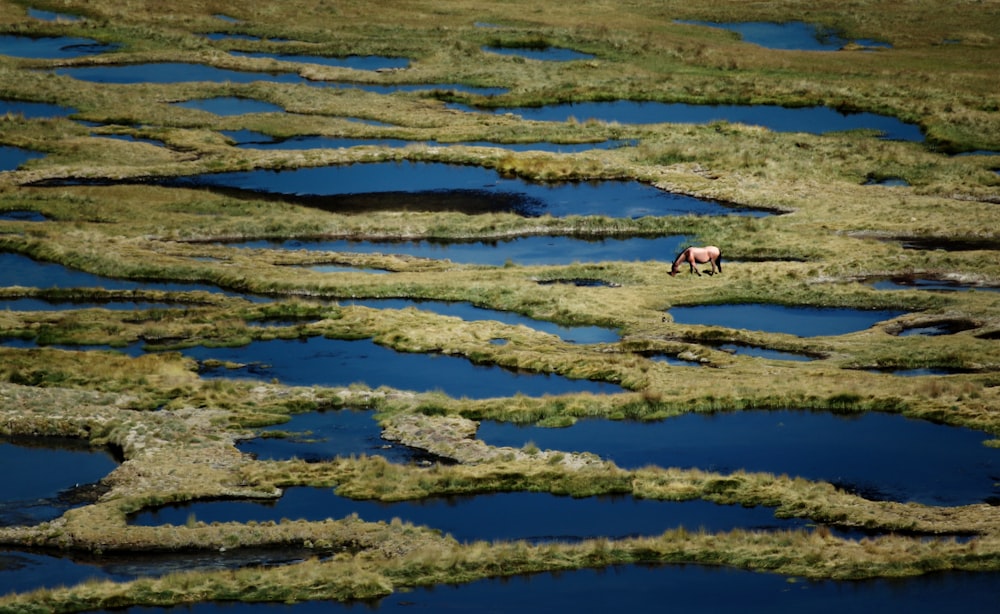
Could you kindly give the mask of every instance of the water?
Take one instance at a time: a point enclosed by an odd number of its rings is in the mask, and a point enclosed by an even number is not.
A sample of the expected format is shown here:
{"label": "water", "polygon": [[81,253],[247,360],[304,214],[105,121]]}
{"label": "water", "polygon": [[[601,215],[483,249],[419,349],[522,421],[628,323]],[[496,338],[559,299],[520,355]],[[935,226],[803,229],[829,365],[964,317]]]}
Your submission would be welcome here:
{"label": "water", "polygon": [[8,211],[0,212],[0,220],[6,221],[29,222],[42,222],[48,219],[40,212],[28,210],[15,210],[13,211]]}
{"label": "water", "polygon": [[206,377],[233,377],[266,380],[276,379],[286,385],[302,385],[345,386],[361,382],[373,387],[385,385],[398,389],[420,391],[441,391],[453,397],[482,398],[505,397],[521,394],[530,396],[553,395],[582,392],[601,393],[616,393],[622,390],[619,386],[605,382],[571,379],[552,374],[508,370],[494,365],[477,365],[461,357],[438,354],[396,352],[367,339],[351,341],[321,337],[311,337],[303,340],[256,341],[244,346],[232,348],[210,348],[199,346],[183,350],[184,354],[200,361],[213,360],[248,363],[246,367],[235,369],[218,368],[202,374]]}
{"label": "water", "polygon": [[907,312],[888,310],[868,310],[841,308],[790,307],[772,304],[725,304],[684,307],[671,307],[668,311],[676,324],[706,325],[796,335],[802,337],[829,336],[840,335],[867,329],[878,323],[898,317]]}
{"label": "water", "polygon": [[174,104],[175,106],[206,111],[220,116],[229,116],[253,113],[284,112],[283,108],[274,104],[262,101],[238,97],[218,97],[214,98],[190,100]]}
{"label": "water", "polygon": [[517,56],[535,60],[546,61],[570,61],[592,59],[595,57],[593,54],[581,52],[571,49],[550,46],[542,48],[516,47],[483,46],[481,49],[486,52],[491,53]]}
{"label": "water", "polygon": [[674,235],[662,237],[595,238],[538,235],[486,241],[365,241],[348,239],[324,241],[291,240],[282,242],[259,241],[231,244],[238,247],[358,253],[401,254],[418,257],[450,260],[458,263],[500,266],[509,262],[523,266],[540,265],[561,265],[615,261],[628,262],[650,260],[670,261],[685,243],[690,242],[690,236]]}
{"label": "water", "polygon": [[366,522],[390,522],[393,518],[437,529],[461,542],[505,540],[525,540],[533,542],[572,542],[599,537],[619,538],[656,535],[682,526],[696,532],[700,527],[711,532],[727,531],[739,527],[766,530],[802,528],[806,524],[800,519],[776,519],[771,508],[719,505],[701,500],[678,502],[637,499],[630,496],[574,498],[535,492],[518,492],[434,498],[389,503],[340,497],[328,488],[288,488],[279,500],[268,502],[239,500],[198,502],[141,512],[131,519],[133,525],[150,526],[169,524],[182,527],[192,516],[199,522],[276,522],[282,519],[315,521],[343,518],[355,513]]}
{"label": "water", "polygon": [[116,468],[117,462],[107,450],[92,448],[82,441],[55,437],[33,438],[19,437],[15,439],[0,438],[0,467],[21,469],[3,471],[0,507],[0,526],[31,525],[54,519],[67,510],[84,503],[70,493],[77,487],[97,482]]}
{"label": "water", "polygon": [[916,290],[950,292],[971,291],[969,290],[996,292],[1000,291],[1000,287],[981,286],[949,280],[928,279],[912,277],[897,277],[878,280],[871,283],[871,287],[877,290]]}
{"label": "water", "polygon": [[[44,288],[103,288],[109,290],[119,290],[146,289],[177,292],[200,291],[219,293],[219,287],[205,284],[145,281],[112,278],[72,269],[56,263],[36,261],[24,255],[0,251],[0,286],[15,286]],[[228,296],[240,296],[256,302],[264,302],[272,299],[244,294],[221,291]]]}
{"label": "water", "polygon": [[30,37],[5,34],[0,34],[0,54],[17,57],[39,59],[67,59],[108,52],[116,49],[119,45],[103,44],[93,39],[77,37]]}
{"label": "water", "polygon": [[281,431],[293,434],[289,437],[260,437],[238,442],[237,446],[242,452],[250,454],[260,460],[288,460],[297,458],[309,462],[316,462],[354,455],[381,456],[392,462],[405,464],[417,460],[429,458],[427,454],[400,444],[393,444],[381,438],[381,426],[373,419],[371,411],[348,410],[313,412],[293,415],[288,422],[260,429],[262,433]]}
{"label": "water", "polygon": [[[897,118],[870,113],[843,113],[831,108],[819,106],[791,108],[774,105],[696,105],[680,103],[613,101],[597,102],[567,103],[540,107],[494,108],[488,111],[497,114],[513,113],[528,120],[565,122],[573,118],[582,122],[590,119],[627,124],[669,123],[704,124],[719,121],[761,126],[776,132],[799,132],[815,134],[862,129],[878,131],[886,140],[921,142],[925,139],[919,126],[902,122]],[[459,104],[448,104],[450,108],[466,111],[483,110]]]}
{"label": "water", "polygon": [[[796,21],[783,23],[765,22],[747,22],[725,23],[684,20],[677,20],[676,23],[704,26],[723,29],[738,33],[743,41],[771,49],[817,51],[837,51],[850,42],[841,37],[833,30],[812,24]],[[859,39],[854,42],[863,47],[892,47],[888,43],[864,39]]]}
{"label": "water", "polygon": [[719,346],[719,349],[739,355],[743,355],[778,360],[795,361],[804,362],[813,360],[816,358],[806,355],[760,347],[737,344],[726,344]]}
{"label": "water", "polygon": [[46,154],[39,152],[25,149],[13,146],[0,145],[0,172],[16,170],[29,160],[42,158]]}
{"label": "water", "polygon": [[564,183],[536,183],[517,178],[507,178],[492,170],[476,166],[418,162],[377,162],[316,167],[277,171],[262,170],[205,174],[162,180],[166,185],[199,188],[210,187],[291,198],[300,203],[342,213],[355,213],[378,210],[462,211],[468,213],[508,211],[527,216],[598,215],[633,218],[670,215],[714,215],[733,214],[760,217],[765,212],[727,207],[717,202],[672,193],[635,181],[611,181]]}
{"label": "water", "polygon": [[521,448],[530,440],[541,450],[589,451],[630,470],[652,464],[662,467],[698,468],[726,474],[739,470],[796,476],[833,483],[875,500],[912,501],[929,505],[954,506],[981,503],[1000,494],[996,478],[1000,473],[1000,450],[982,445],[988,435],[971,429],[939,425],[891,414],[873,413],[847,417],[821,412],[785,411],[749,411],[709,415],[688,414],[656,422],[581,420],[568,428],[544,428],[483,421],[477,437],[489,445]]}
{"label": "water", "polygon": [[395,70],[408,68],[410,63],[409,58],[401,57],[379,56],[374,55],[362,56],[355,55],[342,57],[316,56],[257,52],[243,52],[231,51],[232,55],[240,57],[257,58],[264,58],[290,62],[314,64],[335,67],[350,68],[356,70],[376,71],[383,70]]}
{"label": "water", "polygon": [[636,141],[609,140],[600,142],[570,144],[547,142],[511,143],[501,143],[486,141],[469,141],[446,143],[432,140],[420,141],[386,138],[347,138],[316,135],[306,135],[279,139],[257,132],[246,130],[221,132],[234,141],[236,146],[245,149],[257,149],[261,150],[282,149],[302,150],[307,149],[334,149],[364,146],[396,147],[400,148],[412,145],[422,145],[430,147],[446,147],[452,145],[501,148],[513,151],[543,151],[555,153],[573,153],[598,149],[612,149],[635,145]]}
{"label": "water", "polygon": [[467,302],[455,302],[402,299],[343,300],[344,305],[360,305],[376,308],[404,309],[409,307],[433,312],[440,315],[459,317],[466,321],[481,321],[488,320],[497,321],[510,325],[520,325],[558,336],[564,341],[572,343],[614,343],[620,341],[620,335],[614,330],[593,326],[578,327],[564,326],[551,322],[540,321],[514,313],[477,307]]}
{"label": "water", "polygon": [[27,119],[34,119],[43,118],[47,119],[59,117],[65,117],[77,112],[77,109],[64,106],[46,103],[24,101],[8,100],[0,100],[0,115],[5,115],[9,114],[20,115]]}
{"label": "water", "polygon": [[75,15],[42,10],[32,8],[28,8],[27,11],[29,17],[45,21],[67,21],[74,22],[81,21],[82,17]]}
{"label": "water", "polygon": [[292,72],[276,71],[254,72],[219,68],[205,64],[174,62],[157,63],[62,67],[54,70],[55,74],[90,82],[114,84],[208,82],[219,83],[227,82],[238,83],[248,83],[259,81],[293,84],[301,84],[320,87],[354,88],[377,93],[391,93],[399,91],[450,90],[489,96],[505,93],[505,88],[474,87],[457,84],[396,84],[384,85],[310,80]]}

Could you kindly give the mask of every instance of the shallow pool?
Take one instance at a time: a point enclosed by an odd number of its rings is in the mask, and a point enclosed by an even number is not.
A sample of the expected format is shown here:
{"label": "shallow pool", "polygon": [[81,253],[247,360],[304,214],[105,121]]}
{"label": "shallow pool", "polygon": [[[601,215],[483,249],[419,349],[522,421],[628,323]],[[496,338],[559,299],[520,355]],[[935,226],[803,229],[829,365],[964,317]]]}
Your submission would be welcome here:
{"label": "shallow pool", "polygon": [[42,158],[45,154],[41,152],[34,151],[13,146],[0,145],[0,172],[16,170],[29,160]]}
{"label": "shallow pool", "polygon": [[940,425],[891,414],[871,413],[848,417],[822,412],[780,410],[776,411],[749,411],[706,415],[688,414],[656,422],[581,420],[568,428],[543,428],[485,421],[480,424],[478,438],[490,445],[520,448],[530,441],[542,450],[590,451],[625,468],[635,469],[651,464],[663,467],[698,468],[725,474],[740,470],[775,473],[826,481],[875,500],[913,501],[930,505],[963,505],[995,500],[1000,494],[996,478],[1000,473],[1000,450],[982,445],[990,436],[970,429]]}
{"label": "shallow pool", "polygon": [[38,59],[66,59],[108,52],[116,49],[119,45],[109,44],[103,44],[93,39],[78,37],[34,37],[0,34],[0,54],[11,56]]}
{"label": "shallow pool", "polygon": [[[781,23],[771,22],[739,22],[727,23],[685,20],[677,20],[676,23],[691,25],[697,25],[727,30],[738,33],[743,41],[771,49],[817,51],[837,51],[850,42],[832,29],[799,21]],[[865,39],[858,39],[853,42],[860,46],[886,48],[891,47],[889,43]]]}
{"label": "shallow pool", "polygon": [[880,322],[893,319],[907,312],[890,310],[866,310],[842,308],[791,307],[773,304],[724,304],[683,307],[671,307],[668,312],[676,323],[715,326],[795,335],[805,337],[840,335],[867,329]]}
{"label": "shallow pool", "polygon": [[396,147],[400,148],[412,145],[422,145],[430,147],[445,147],[456,145],[503,148],[513,151],[545,151],[555,153],[573,153],[597,149],[612,149],[636,145],[638,141],[608,140],[599,142],[579,143],[532,142],[524,143],[502,143],[487,141],[442,142],[431,140],[420,141],[386,138],[348,138],[317,135],[305,135],[280,139],[261,133],[247,130],[221,132],[232,139],[237,147],[244,149],[286,149],[301,150],[305,149],[348,148],[362,146]]}

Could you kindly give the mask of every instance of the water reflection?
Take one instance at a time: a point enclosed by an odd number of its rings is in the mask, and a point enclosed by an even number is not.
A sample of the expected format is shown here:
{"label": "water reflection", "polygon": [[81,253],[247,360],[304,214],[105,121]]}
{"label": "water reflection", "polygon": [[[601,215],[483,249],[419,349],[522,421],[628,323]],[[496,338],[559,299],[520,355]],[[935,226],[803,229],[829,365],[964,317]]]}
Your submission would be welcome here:
{"label": "water reflection", "polygon": [[[792,108],[773,105],[696,105],[677,103],[614,101],[599,102],[568,103],[538,107],[495,108],[488,111],[497,114],[513,113],[529,120],[565,122],[573,118],[579,121],[596,120],[629,124],[668,123],[705,124],[716,121],[757,125],[779,132],[800,132],[816,134],[861,129],[878,131],[884,139],[922,142],[924,137],[919,127],[892,117],[869,113],[843,113],[827,107],[806,107]],[[467,111],[484,110],[458,104],[448,104],[452,108]]]}
{"label": "water reflection", "polygon": [[44,157],[44,153],[29,150],[13,146],[0,145],[0,172],[16,170],[27,161]]}
{"label": "water reflection", "polygon": [[17,57],[39,59],[64,59],[108,52],[116,49],[119,45],[103,44],[93,39],[77,37],[32,37],[0,34],[0,54]]}
{"label": "water reflection", "polygon": [[[842,48],[850,42],[843,38],[833,29],[797,21],[783,23],[765,22],[747,22],[725,23],[686,20],[675,20],[679,24],[697,25],[723,29],[738,33],[743,41],[771,49],[817,51],[834,51]],[[865,39],[860,39],[853,42],[861,47],[876,47],[887,48],[892,46],[888,43]]]}
{"label": "water reflection", "polygon": [[540,265],[565,265],[576,263],[619,261],[656,260],[669,261],[690,238],[684,235],[674,235],[662,237],[595,238],[538,235],[486,241],[367,241],[346,239],[323,241],[290,240],[281,242],[258,241],[229,244],[237,247],[320,251],[331,252],[401,254],[424,258],[447,259],[453,262],[500,266],[509,262],[523,266]]}
{"label": "water reflection", "polygon": [[512,55],[536,60],[547,61],[569,61],[591,59],[595,57],[593,54],[581,52],[571,49],[551,46],[541,47],[513,47],[491,46],[483,46],[481,49],[486,52],[504,55]]}
{"label": "water reflection", "polygon": [[20,115],[27,119],[46,118],[65,117],[77,112],[77,109],[64,106],[46,103],[22,101],[8,100],[0,100],[0,115],[5,115],[9,114]]}
{"label": "water reflection", "polygon": [[34,8],[28,8],[27,11],[29,17],[45,21],[69,21],[73,22],[80,21],[84,18],[77,15],[47,11]]}
{"label": "water reflection", "polygon": [[431,147],[444,147],[455,145],[502,148],[514,151],[544,151],[556,153],[573,153],[595,149],[613,149],[635,145],[637,141],[609,140],[600,142],[578,143],[533,142],[523,143],[502,143],[487,141],[440,142],[433,140],[420,141],[386,138],[354,138],[307,135],[279,139],[262,133],[246,130],[221,132],[233,140],[236,146],[245,149],[291,149],[298,150],[307,149],[348,148],[361,146],[406,147],[412,145],[421,145]]}
{"label": "water reflection", "polygon": [[768,472],[831,482],[875,500],[913,501],[930,505],[963,505],[983,502],[1000,494],[995,478],[1000,470],[1000,450],[982,445],[987,436],[982,432],[919,421],[892,414],[872,413],[849,417],[806,411],[749,411],[710,415],[690,414],[651,423],[584,419],[567,428],[544,428],[483,421],[477,437],[490,445],[521,448],[530,440],[541,449],[592,452],[625,468],[639,468],[651,463],[663,467],[697,468],[727,474],[735,471]]}
{"label": "water reflection", "polygon": [[841,335],[869,328],[877,323],[895,318],[906,313],[902,311],[834,308],[791,307],[773,304],[725,304],[721,305],[705,305],[686,307],[672,307],[668,310],[675,323],[718,326],[731,328],[790,334],[805,337]]}
{"label": "water reflection", "polygon": [[320,337],[298,340],[257,341],[245,346],[230,348],[211,348],[200,346],[183,350],[184,354],[200,361],[221,361],[245,365],[237,369],[212,369],[202,373],[206,377],[238,377],[266,380],[276,379],[286,385],[303,385],[344,386],[361,382],[373,387],[384,385],[403,390],[426,391],[440,390],[452,397],[482,398],[505,397],[521,394],[535,396],[584,392],[599,393],[616,393],[622,390],[619,386],[605,382],[572,379],[545,373],[507,370],[493,365],[476,365],[464,358],[448,355],[398,352],[379,345],[368,339],[352,341]]}
{"label": "water reflection", "polygon": [[355,513],[366,522],[390,521],[394,518],[440,530],[461,542],[505,540],[525,540],[533,542],[570,542],[599,537],[619,538],[656,535],[682,526],[690,530],[727,531],[737,528],[764,530],[803,528],[806,523],[800,519],[777,519],[772,508],[719,505],[701,500],[680,502],[639,499],[628,496],[575,498],[536,492],[518,492],[434,498],[388,503],[339,497],[329,488],[288,488],[278,501],[258,502],[241,500],[198,502],[141,512],[131,519],[132,524],[146,526],[169,524],[182,526],[193,518],[201,522],[259,522],[302,519],[314,521],[343,518]]}
{"label": "water reflection", "polygon": [[18,469],[3,471],[0,506],[0,526],[31,525],[56,518],[67,510],[94,499],[93,489],[87,487],[103,478],[117,467],[116,459],[107,450],[91,448],[86,442],[67,438],[47,437],[38,438],[19,437],[15,438],[0,438],[0,467]]}
{"label": "water reflection", "polygon": [[736,354],[778,360],[797,361],[804,362],[814,360],[815,357],[807,355],[790,352],[781,351],[768,348],[738,344],[722,344],[718,349]]}
{"label": "water reflection", "polygon": [[727,207],[717,202],[672,193],[635,181],[611,181],[564,183],[537,183],[518,178],[504,177],[493,170],[477,166],[404,161],[349,164],[276,171],[264,170],[216,173],[164,179],[163,183],[170,186],[220,188],[254,194],[274,195],[307,205],[343,213],[357,213],[380,210],[459,211],[471,214],[504,211],[530,216],[598,215],[634,218],[653,215],[717,215],[730,214],[761,217],[768,214],[760,211]]}
{"label": "water reflection", "polygon": [[179,107],[206,111],[217,115],[228,116],[255,113],[284,112],[283,108],[274,104],[257,100],[239,97],[217,97],[215,98],[190,100],[174,104]]}
{"label": "water reflection", "polygon": [[56,263],[36,261],[24,255],[0,251],[0,286],[16,286],[42,288],[102,288],[110,290],[127,289],[145,289],[180,292],[201,291],[217,293],[221,292],[229,296],[240,296],[255,302],[264,302],[272,299],[252,295],[221,291],[218,287],[206,284],[145,281],[112,278],[72,269]]}

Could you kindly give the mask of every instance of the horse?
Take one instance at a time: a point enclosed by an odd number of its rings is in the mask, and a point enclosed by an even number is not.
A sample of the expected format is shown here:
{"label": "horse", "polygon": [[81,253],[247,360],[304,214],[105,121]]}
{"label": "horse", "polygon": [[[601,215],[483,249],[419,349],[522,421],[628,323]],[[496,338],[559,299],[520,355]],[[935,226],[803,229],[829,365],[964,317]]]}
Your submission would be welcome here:
{"label": "horse", "polygon": [[717,268],[719,273],[722,273],[721,262],[721,252],[719,248],[715,246],[707,246],[703,247],[689,247],[682,251],[673,262],[670,275],[675,277],[684,261],[688,263],[690,267],[690,272],[696,273],[701,277],[701,272],[696,268],[695,264],[711,263],[711,270],[709,274],[714,274]]}

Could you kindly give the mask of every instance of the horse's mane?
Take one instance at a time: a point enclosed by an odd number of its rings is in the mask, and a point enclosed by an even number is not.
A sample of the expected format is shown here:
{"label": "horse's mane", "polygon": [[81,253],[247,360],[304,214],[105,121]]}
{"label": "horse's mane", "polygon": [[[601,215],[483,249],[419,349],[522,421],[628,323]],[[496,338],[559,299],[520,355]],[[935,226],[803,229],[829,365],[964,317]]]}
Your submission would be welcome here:
{"label": "horse's mane", "polygon": [[691,248],[690,246],[682,250],[675,258],[673,262],[674,266],[675,265],[679,264],[684,256]]}

